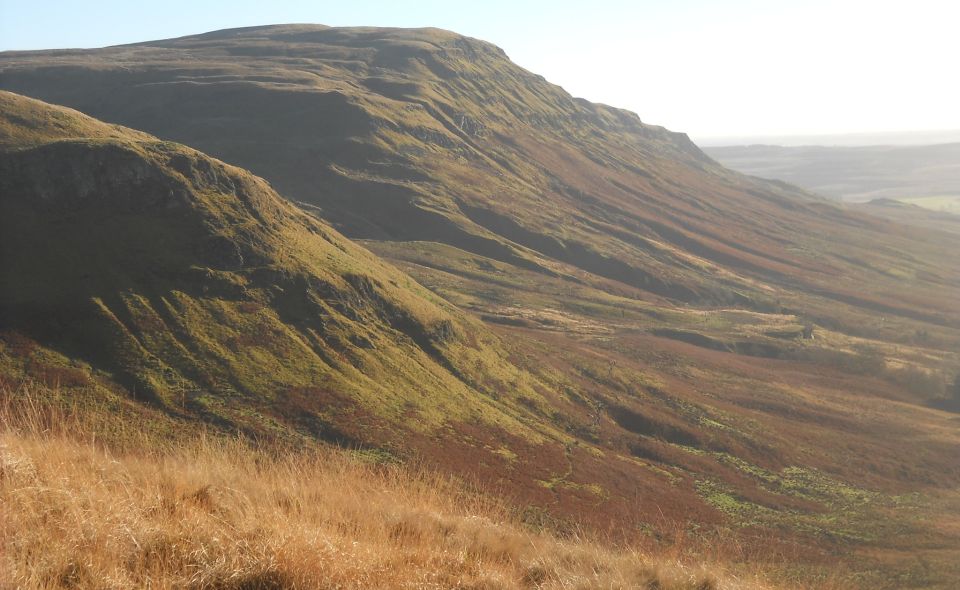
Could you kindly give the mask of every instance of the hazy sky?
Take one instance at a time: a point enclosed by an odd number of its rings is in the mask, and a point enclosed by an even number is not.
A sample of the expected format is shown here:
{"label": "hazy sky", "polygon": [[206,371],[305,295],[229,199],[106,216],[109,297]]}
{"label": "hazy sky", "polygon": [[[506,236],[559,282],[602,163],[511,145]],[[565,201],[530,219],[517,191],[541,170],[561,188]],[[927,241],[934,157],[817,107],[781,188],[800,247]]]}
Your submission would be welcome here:
{"label": "hazy sky", "polygon": [[438,26],[490,41],[504,48],[514,61],[579,96],[636,111],[644,121],[690,133],[695,138],[914,130],[960,129],[960,3],[956,0],[797,0],[706,0],[480,1],[250,1],[167,0],[142,2],[128,0],[90,1],[0,0],[0,49],[92,47],[172,37],[230,27],[291,22],[313,22],[331,25]]}

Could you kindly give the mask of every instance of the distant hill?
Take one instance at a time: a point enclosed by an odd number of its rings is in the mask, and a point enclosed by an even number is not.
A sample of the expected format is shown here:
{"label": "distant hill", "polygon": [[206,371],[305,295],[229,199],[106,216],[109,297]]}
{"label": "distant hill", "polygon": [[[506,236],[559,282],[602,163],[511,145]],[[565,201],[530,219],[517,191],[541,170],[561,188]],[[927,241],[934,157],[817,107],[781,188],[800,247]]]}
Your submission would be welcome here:
{"label": "distant hill", "polygon": [[764,145],[794,147],[815,146],[841,147],[884,146],[922,146],[960,142],[960,128],[951,130],[929,130],[827,134],[744,136],[720,136],[696,138],[697,145],[707,148],[730,146]]}
{"label": "distant hill", "polygon": [[789,182],[823,195],[849,202],[864,202],[881,198],[913,201],[932,209],[960,213],[960,142],[918,146],[880,146],[832,147],[818,146],[786,147],[767,145],[708,147],[704,150],[712,157],[726,166],[749,175]]}

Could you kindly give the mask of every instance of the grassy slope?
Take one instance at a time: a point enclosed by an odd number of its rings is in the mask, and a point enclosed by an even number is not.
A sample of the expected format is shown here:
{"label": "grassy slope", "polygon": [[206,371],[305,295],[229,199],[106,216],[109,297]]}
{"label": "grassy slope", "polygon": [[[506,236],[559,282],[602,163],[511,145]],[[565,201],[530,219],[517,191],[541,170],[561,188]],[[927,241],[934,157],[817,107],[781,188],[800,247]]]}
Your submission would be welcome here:
{"label": "grassy slope", "polygon": [[889,199],[878,199],[868,203],[860,204],[854,206],[873,215],[893,220],[899,223],[908,224],[929,230],[933,230],[938,233],[944,232],[954,234],[960,233],[960,215],[928,209],[919,204]]}
{"label": "grassy slope", "polygon": [[[790,307],[817,305],[816,313],[855,327],[869,314],[831,313],[836,302],[914,319],[922,308],[928,321],[956,326],[958,271],[925,236],[833,207],[791,188],[738,175],[716,165],[683,136],[641,122],[634,114],[582,101],[513,64],[493,45],[434,29],[334,29],[304,24],[222,31],[199,36],[91,51],[9,52],[0,57],[2,86],[180,141],[247,168],[273,182],[285,195],[314,205],[351,237],[437,241],[523,267],[564,274],[588,271],[588,280],[612,279],[654,294],[695,303],[737,304],[765,310],[785,300]],[[898,273],[911,274],[914,294],[905,302]]]}
{"label": "grassy slope", "polygon": [[[513,388],[508,396],[493,387],[497,379],[520,379],[523,373],[506,361],[497,338],[407,277],[278,197],[263,181],[184,147],[90,119],[74,112],[3,92],[0,120],[0,157],[4,288],[1,294],[4,377],[10,381],[22,376],[100,391],[121,388],[172,413],[203,416],[224,426],[283,436],[291,433],[342,441],[389,443],[400,429],[435,435],[448,421],[473,420],[486,427],[507,429],[535,441],[552,435],[549,428],[529,428],[518,421],[526,412],[515,396],[540,397],[529,385]],[[366,427],[382,429],[382,434],[365,432]]]}
{"label": "grassy slope", "polygon": [[[839,560],[853,562],[866,586],[896,588],[896,575],[925,587],[950,587],[957,532],[931,524],[947,512],[957,477],[953,417],[917,405],[942,389],[942,378],[955,370],[957,273],[950,242],[834,208],[791,189],[742,178],[702,159],[681,137],[640,123],[629,114],[582,102],[509,63],[492,46],[439,31],[333,30],[297,27],[257,29],[95,52],[5,54],[1,83],[180,140],[252,169],[298,200],[309,202],[351,235],[374,238],[365,243],[451,302],[487,318],[518,373],[491,368],[489,356],[461,366],[493,397],[502,394],[539,430],[560,431],[565,444],[536,444],[508,429],[472,427],[473,420],[449,420],[441,429],[447,440],[411,432],[394,449],[417,447],[429,463],[474,476],[528,506],[530,515],[579,521],[610,533],[669,542],[676,535],[709,540],[733,535],[749,560],[790,558],[807,581]],[[353,425],[365,436],[382,431],[377,422],[342,411],[331,423]],[[816,341],[796,339],[805,322],[816,322]]]}
{"label": "grassy slope", "polygon": [[664,590],[703,590],[773,588],[726,571],[723,564],[687,564],[628,548],[616,548],[577,538],[560,538],[526,527],[503,503],[466,491],[458,481],[405,467],[377,465],[342,451],[306,452],[256,446],[242,439],[183,434],[166,440],[134,432],[104,434],[101,415],[76,412],[42,404],[35,391],[0,390],[0,570],[0,584],[28,588],[202,588],[261,589],[334,587],[341,588],[658,588]]}

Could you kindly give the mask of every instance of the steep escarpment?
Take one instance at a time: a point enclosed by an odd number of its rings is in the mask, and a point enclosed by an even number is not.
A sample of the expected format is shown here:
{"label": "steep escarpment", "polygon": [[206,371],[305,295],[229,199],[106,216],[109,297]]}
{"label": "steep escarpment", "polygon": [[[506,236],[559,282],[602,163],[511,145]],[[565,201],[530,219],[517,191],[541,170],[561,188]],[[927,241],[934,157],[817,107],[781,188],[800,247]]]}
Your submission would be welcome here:
{"label": "steep escarpment", "polygon": [[0,56],[0,86],[185,143],[265,177],[287,197],[306,203],[350,237],[395,243],[437,242],[550,276],[576,276],[609,291],[609,280],[651,297],[700,305],[742,305],[761,310],[801,307],[819,321],[862,324],[832,310],[837,302],[913,318],[918,306],[933,323],[957,323],[955,300],[943,301],[941,286],[959,284],[955,268],[937,284],[921,279],[921,289],[906,301],[887,269],[919,264],[902,251],[929,251],[923,237],[830,205],[794,188],[734,174],[713,162],[684,136],[641,121],[635,114],[571,97],[562,89],[512,63],[499,47],[438,29],[331,28],[315,25],[285,25],[220,31],[196,36],[98,50],[6,53]]}
{"label": "steep escarpment", "polygon": [[[436,29],[331,28],[315,25],[283,25],[232,30],[100,50],[7,53],[0,57],[0,85],[191,145],[267,178],[285,195],[311,205],[350,237],[392,242],[435,241],[545,274],[587,274],[601,284],[611,280],[660,298],[696,304],[734,304],[772,310],[798,290],[819,300],[811,314],[824,316],[833,302],[855,300],[902,315],[914,306],[929,307],[937,322],[956,322],[953,303],[941,307],[936,296],[916,296],[906,303],[885,270],[913,263],[897,252],[925,247],[923,237],[888,228],[883,222],[836,208],[794,188],[734,174],[708,159],[687,137],[641,121],[635,114],[571,97],[560,88],[515,65],[494,45]],[[942,279],[956,287],[956,269]]]}
{"label": "steep escarpment", "polygon": [[[176,413],[193,414],[263,433],[282,427],[323,438],[375,443],[388,441],[390,424],[431,431],[446,421],[475,415],[480,421],[519,429],[508,398],[495,403],[476,373],[478,359],[505,375],[521,373],[502,357],[498,342],[475,322],[321,222],[280,198],[263,180],[190,149],[5,92],[0,97],[0,232],[3,288],[0,292],[0,322],[6,335],[18,335],[83,364],[70,373],[103,374],[134,396]],[[16,354],[10,337],[4,350],[13,373],[43,374],[43,358]],[[374,422],[389,430],[381,441],[364,429]]]}

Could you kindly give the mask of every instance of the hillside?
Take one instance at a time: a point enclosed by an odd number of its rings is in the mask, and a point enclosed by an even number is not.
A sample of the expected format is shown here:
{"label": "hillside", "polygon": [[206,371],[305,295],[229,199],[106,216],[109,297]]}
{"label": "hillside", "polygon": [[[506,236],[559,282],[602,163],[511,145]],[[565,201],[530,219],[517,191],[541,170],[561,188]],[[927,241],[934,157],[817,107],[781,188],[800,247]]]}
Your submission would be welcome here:
{"label": "hillside", "polygon": [[955,234],[960,233],[960,214],[954,214],[944,211],[939,211],[917,204],[909,199],[900,200],[894,199],[875,199],[866,203],[856,204],[852,206],[871,215],[888,219],[901,224],[911,225],[929,230]]}
{"label": "hillside", "polygon": [[[265,589],[335,587],[344,589],[441,587],[566,589],[573,583],[591,587],[653,587],[665,590],[750,590],[774,587],[750,581],[754,574],[727,574],[722,563],[684,564],[665,556],[620,549],[576,539],[564,539],[526,528],[507,504],[471,493],[450,478],[397,466],[377,466],[342,451],[292,452],[239,439],[182,436],[163,448],[141,433],[91,444],[91,436],[103,433],[94,416],[40,404],[35,390],[15,392],[29,401],[14,403],[14,392],[0,388],[0,500],[5,509],[0,519],[0,582],[13,587],[78,589],[112,587]],[[58,529],[49,526],[51,512],[64,516]]]}
{"label": "hillside", "polygon": [[[919,306],[934,323],[958,326],[960,268],[932,259],[940,250],[924,249],[922,262],[897,253],[917,250],[918,236],[906,236],[871,218],[845,213],[792,188],[734,174],[712,162],[683,135],[643,123],[632,113],[575,99],[556,86],[510,62],[499,47],[444,31],[283,25],[221,31],[190,37],[96,50],[4,53],[0,58],[0,87],[73,108],[107,121],[128,125],[196,148],[266,178],[285,196],[318,207],[321,215],[350,237],[407,244],[413,241],[437,242],[541,274],[570,276],[605,288],[609,280],[653,296],[692,303],[745,305],[757,310],[797,306],[795,291],[816,295],[816,313],[860,324],[832,311],[837,301],[886,311],[888,315],[914,315]],[[906,267],[938,275],[938,280],[918,279],[909,302],[888,272]]]}
{"label": "hillside", "polygon": [[530,386],[493,389],[494,379],[522,379],[525,373],[509,363],[499,341],[474,321],[318,220],[285,202],[263,180],[188,148],[17,95],[0,92],[0,240],[4,289],[0,293],[3,376],[8,383],[20,377],[76,388],[95,398],[123,392],[174,415],[201,417],[221,427],[271,436],[298,436],[347,444],[388,444],[398,432],[432,434],[449,421],[472,420],[480,427],[503,428],[539,440],[543,435],[520,423],[526,411],[516,397],[539,398]]}
{"label": "hillside", "polygon": [[[308,446],[319,440],[363,448],[378,460],[422,463],[510,501],[525,522],[565,535],[579,530],[611,539],[710,552],[723,542],[744,562],[782,564],[782,578],[814,587],[830,576],[869,588],[951,588],[960,552],[956,414],[935,409],[960,366],[960,268],[955,257],[960,234],[932,233],[842,208],[788,185],[750,178],[722,168],[681,135],[642,122],[631,113],[579,100],[513,64],[493,45],[438,30],[350,29],[285,24],[113,48],[0,53],[0,86],[154,134],[163,140],[89,119],[77,113],[4,93],[3,277],[17,277],[3,293],[3,374],[6,380],[61,384],[61,395],[121,406],[133,397],[163,411],[146,426],[164,431],[204,422]],[[194,152],[198,148],[252,174]]]}

